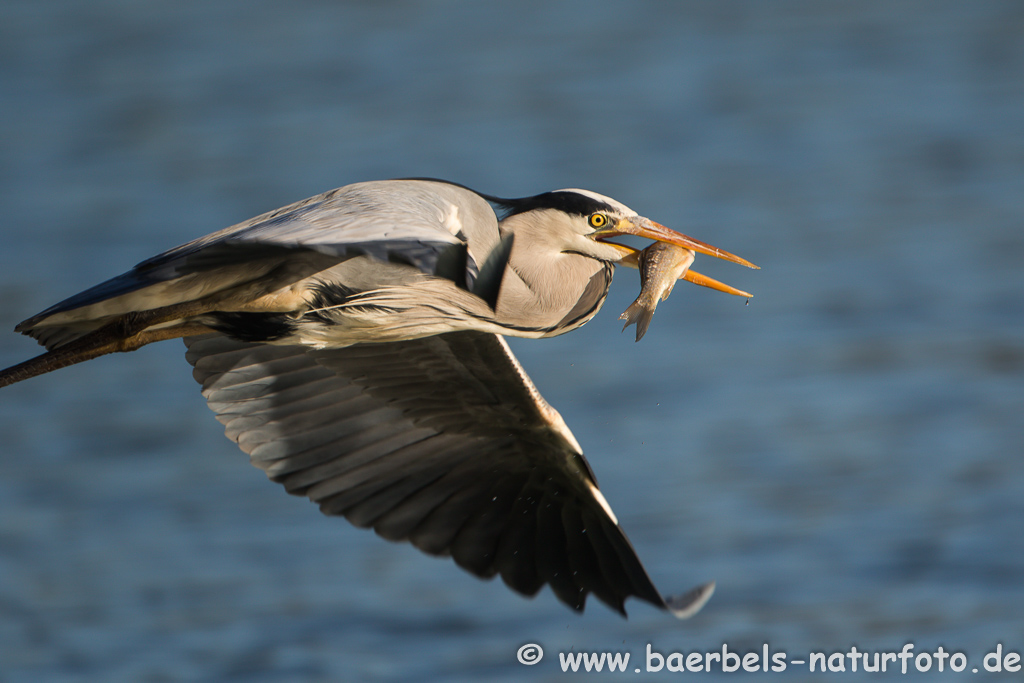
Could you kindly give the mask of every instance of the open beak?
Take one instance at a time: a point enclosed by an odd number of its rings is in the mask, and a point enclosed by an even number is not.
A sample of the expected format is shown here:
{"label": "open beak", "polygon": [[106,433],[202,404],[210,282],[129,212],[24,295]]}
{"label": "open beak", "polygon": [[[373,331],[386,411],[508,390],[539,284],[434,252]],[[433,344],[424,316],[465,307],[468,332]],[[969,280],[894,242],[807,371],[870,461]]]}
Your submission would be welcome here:
{"label": "open beak", "polygon": [[[698,253],[709,255],[754,269],[760,269],[756,265],[740,257],[706,243],[673,230],[643,217],[635,217],[631,219],[622,219],[613,227],[595,233],[594,237],[602,241],[620,235],[629,234],[670,244]],[[680,278],[693,283],[727,293],[748,298],[752,295],[688,269]],[[630,247],[605,241],[619,248],[623,253],[622,264],[638,268],[638,251]]]}

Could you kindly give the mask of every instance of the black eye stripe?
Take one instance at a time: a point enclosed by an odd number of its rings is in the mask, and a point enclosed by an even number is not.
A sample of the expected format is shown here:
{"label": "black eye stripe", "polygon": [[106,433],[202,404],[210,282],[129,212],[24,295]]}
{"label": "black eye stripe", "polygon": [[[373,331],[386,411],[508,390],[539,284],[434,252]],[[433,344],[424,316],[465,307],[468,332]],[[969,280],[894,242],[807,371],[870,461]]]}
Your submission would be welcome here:
{"label": "black eye stripe", "polygon": [[518,199],[503,199],[481,194],[487,200],[498,205],[503,211],[504,217],[539,209],[549,208],[570,214],[585,217],[597,213],[613,212],[613,207],[606,203],[585,195],[566,191],[553,191],[530,197]]}

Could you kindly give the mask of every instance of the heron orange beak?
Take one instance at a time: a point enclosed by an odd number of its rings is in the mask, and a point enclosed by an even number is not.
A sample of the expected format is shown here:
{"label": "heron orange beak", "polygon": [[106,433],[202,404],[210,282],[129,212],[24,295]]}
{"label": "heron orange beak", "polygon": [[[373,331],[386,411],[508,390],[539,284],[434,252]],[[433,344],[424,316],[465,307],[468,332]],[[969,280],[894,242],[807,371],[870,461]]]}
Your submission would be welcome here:
{"label": "heron orange beak", "polygon": [[[758,270],[756,265],[740,257],[645,218],[637,217],[633,219],[622,219],[613,227],[600,232],[598,238],[602,240],[619,235],[628,234],[671,244],[696,252],[712,256]],[[753,295],[688,269],[681,278],[689,282],[730,294],[749,298]],[[615,244],[624,253],[620,262],[634,268],[638,267],[638,251],[628,246]]]}

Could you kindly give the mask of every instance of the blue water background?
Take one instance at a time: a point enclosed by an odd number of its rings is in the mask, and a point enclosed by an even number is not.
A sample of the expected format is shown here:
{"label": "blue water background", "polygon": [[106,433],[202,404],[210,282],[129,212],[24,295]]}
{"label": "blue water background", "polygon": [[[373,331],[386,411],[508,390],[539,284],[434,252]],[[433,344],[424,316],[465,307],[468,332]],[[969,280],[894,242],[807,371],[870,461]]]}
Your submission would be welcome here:
{"label": "blue water background", "polygon": [[[32,341],[8,332],[18,321],[163,249],[270,209],[352,181],[434,175],[507,197],[580,186],[609,194],[651,218],[751,259],[761,272],[699,257],[696,269],[756,294],[751,303],[681,283],[638,345],[615,318],[639,291],[635,271],[620,272],[603,312],[583,329],[555,340],[513,342],[524,366],[577,435],[612,506],[659,587],[670,593],[715,578],[719,590],[700,616],[682,623],[637,602],[626,622],[596,601],[577,617],[545,591],[532,600],[332,518],[270,484],[224,436],[199,395],[177,341],[97,360],[0,391],[0,681],[392,681],[561,680],[558,651],[629,650],[637,667],[648,642],[662,652],[722,649],[787,652],[914,649],[964,651],[973,667],[997,644],[1024,652],[1024,6],[1016,2],[222,2],[137,3],[111,0],[5,0],[0,6],[0,324],[0,364],[11,365],[38,352]],[[515,661],[518,646],[542,643],[548,656],[529,670]],[[819,680],[793,667],[781,678]]]}

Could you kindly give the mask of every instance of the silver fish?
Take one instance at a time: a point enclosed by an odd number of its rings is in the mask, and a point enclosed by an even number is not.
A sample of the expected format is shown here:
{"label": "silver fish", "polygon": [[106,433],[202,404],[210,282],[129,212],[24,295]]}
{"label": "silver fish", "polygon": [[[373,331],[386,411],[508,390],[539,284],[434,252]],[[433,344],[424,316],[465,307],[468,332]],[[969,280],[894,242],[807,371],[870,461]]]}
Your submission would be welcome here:
{"label": "silver fish", "polygon": [[667,299],[677,280],[683,277],[694,260],[695,252],[675,245],[662,242],[656,242],[639,252],[638,265],[640,271],[641,291],[636,300],[619,316],[626,321],[623,330],[631,324],[636,324],[636,342],[643,337],[650,323],[658,302]]}

